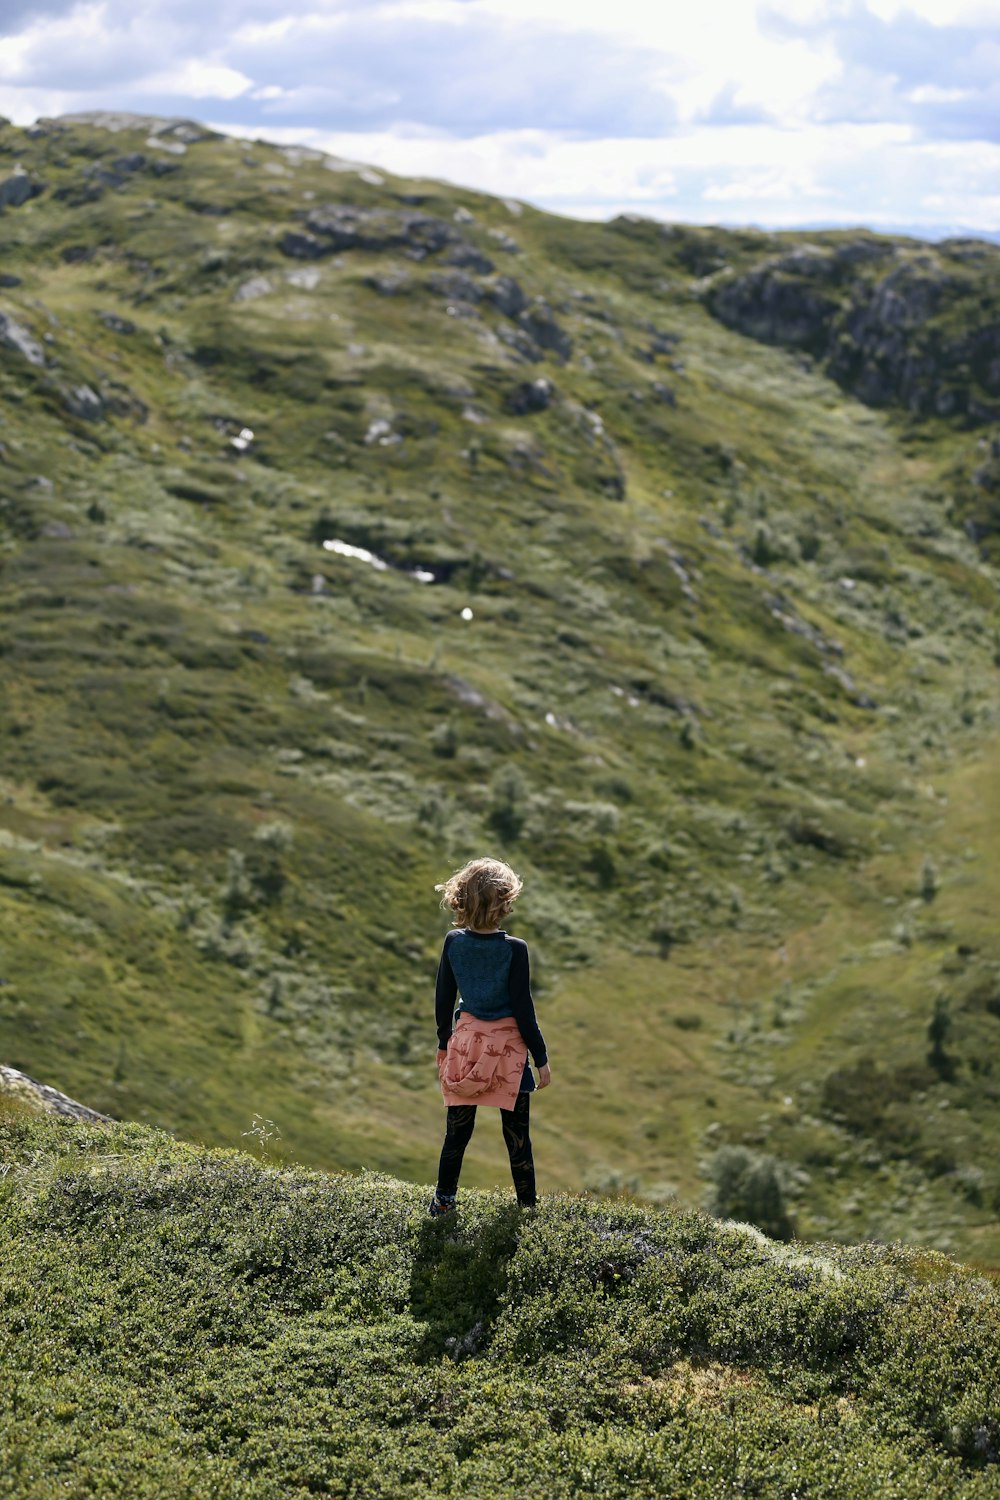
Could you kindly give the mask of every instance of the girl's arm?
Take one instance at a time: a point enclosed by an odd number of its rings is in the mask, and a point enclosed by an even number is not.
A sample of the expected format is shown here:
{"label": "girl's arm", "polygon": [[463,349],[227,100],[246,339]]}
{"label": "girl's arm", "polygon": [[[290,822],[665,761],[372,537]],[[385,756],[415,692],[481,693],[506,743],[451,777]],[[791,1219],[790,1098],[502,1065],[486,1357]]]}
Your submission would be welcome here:
{"label": "girl's arm", "polygon": [[547,1053],[544,1039],[537,1023],[530,987],[530,968],[527,944],[519,939],[511,939],[512,953],[509,986],[511,1006],[520,1031],[536,1065],[540,1070],[547,1065]]}
{"label": "girl's arm", "polygon": [[457,983],[447,954],[448,940],[446,936],[439,963],[436,980],[435,1011],[439,1050],[445,1050],[452,1032],[454,1013],[457,994]]}

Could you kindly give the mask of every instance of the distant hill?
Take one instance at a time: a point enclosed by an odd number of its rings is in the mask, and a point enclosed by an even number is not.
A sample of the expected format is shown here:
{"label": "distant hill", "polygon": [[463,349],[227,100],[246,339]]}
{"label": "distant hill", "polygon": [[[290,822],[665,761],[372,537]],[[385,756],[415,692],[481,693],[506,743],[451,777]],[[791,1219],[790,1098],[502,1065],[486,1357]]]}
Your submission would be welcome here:
{"label": "distant hill", "polygon": [[[1000,534],[1000,248],[983,241],[920,242],[859,232],[730,232],[632,219],[580,224],[520,204],[294,148],[222,138],[195,123],[106,114],[0,128],[0,609],[0,1061],[109,1113],[220,1146],[246,1145],[254,1114],[272,1123],[283,1160],[427,1180],[440,1143],[431,990],[443,930],[432,884],[476,851],[503,853],[526,878],[513,929],[527,938],[555,1082],[533,1106],[540,1188],[716,1206],[764,1175],[801,1238],[912,1240],[1000,1265],[1000,1024],[997,539]],[[470,1188],[507,1181],[502,1140],[483,1127],[464,1171]]]}

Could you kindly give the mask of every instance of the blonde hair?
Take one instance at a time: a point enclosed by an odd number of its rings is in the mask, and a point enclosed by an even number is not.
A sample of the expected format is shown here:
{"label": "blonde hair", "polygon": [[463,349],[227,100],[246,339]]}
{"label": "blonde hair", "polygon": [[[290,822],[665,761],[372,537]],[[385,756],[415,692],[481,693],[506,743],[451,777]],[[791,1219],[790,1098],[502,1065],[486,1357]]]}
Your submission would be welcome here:
{"label": "blonde hair", "polygon": [[454,912],[453,925],[470,927],[476,930],[487,930],[496,927],[510,912],[523,884],[521,879],[505,862],[489,857],[483,857],[471,861],[453,874],[447,882],[435,885],[434,889],[442,893],[441,906]]}

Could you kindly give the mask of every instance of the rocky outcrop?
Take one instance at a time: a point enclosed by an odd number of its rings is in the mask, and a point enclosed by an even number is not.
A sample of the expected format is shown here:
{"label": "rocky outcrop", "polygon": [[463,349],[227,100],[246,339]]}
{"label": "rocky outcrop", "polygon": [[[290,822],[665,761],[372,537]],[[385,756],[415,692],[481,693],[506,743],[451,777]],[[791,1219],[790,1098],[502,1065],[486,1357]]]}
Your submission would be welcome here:
{"label": "rocky outcrop", "polygon": [[49,1113],[91,1123],[110,1122],[110,1117],[79,1103],[51,1086],[41,1083],[16,1069],[0,1064],[0,1094],[22,1102],[38,1113]]}
{"label": "rocky outcrop", "polygon": [[1000,418],[1000,248],[981,243],[972,262],[967,241],[917,249],[889,241],[863,239],[829,246],[803,246],[789,254],[773,257],[741,274],[723,273],[714,277],[704,293],[709,310],[724,324],[757,340],[803,350],[814,356],[832,378],[867,404],[880,407],[899,405],[921,416],[960,417],[974,423]]}
{"label": "rocky outcrop", "polygon": [[178,117],[165,117],[118,111],[85,111],[39,120],[41,127],[71,127],[75,125],[89,126],[115,133],[122,131],[145,131],[153,140],[165,138],[185,145],[204,140],[219,139],[219,133],[195,121]]}
{"label": "rocky outcrop", "polygon": [[830,341],[833,317],[839,308],[836,298],[815,285],[814,278],[822,272],[814,259],[804,276],[798,267],[790,264],[794,257],[785,257],[780,261],[752,270],[744,276],[722,281],[709,297],[709,307],[718,320],[759,341],[806,349],[817,356],[825,351]]}
{"label": "rocky outcrop", "polygon": [[354,249],[371,250],[401,249],[413,258],[420,259],[456,242],[460,237],[454,227],[443,220],[417,212],[380,208],[367,208],[349,204],[329,204],[312,209],[304,214],[306,234],[288,232],[280,243],[285,254],[306,258]]}

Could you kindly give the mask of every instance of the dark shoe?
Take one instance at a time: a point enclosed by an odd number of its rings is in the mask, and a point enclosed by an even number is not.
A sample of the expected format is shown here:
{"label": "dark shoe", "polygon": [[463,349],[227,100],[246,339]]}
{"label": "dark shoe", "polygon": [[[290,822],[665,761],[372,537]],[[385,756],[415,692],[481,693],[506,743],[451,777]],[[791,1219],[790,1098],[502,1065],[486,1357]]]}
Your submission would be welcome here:
{"label": "dark shoe", "polygon": [[444,1215],[456,1211],[456,1201],[455,1196],[450,1197],[439,1195],[436,1191],[430,1201],[428,1212],[435,1217]]}

